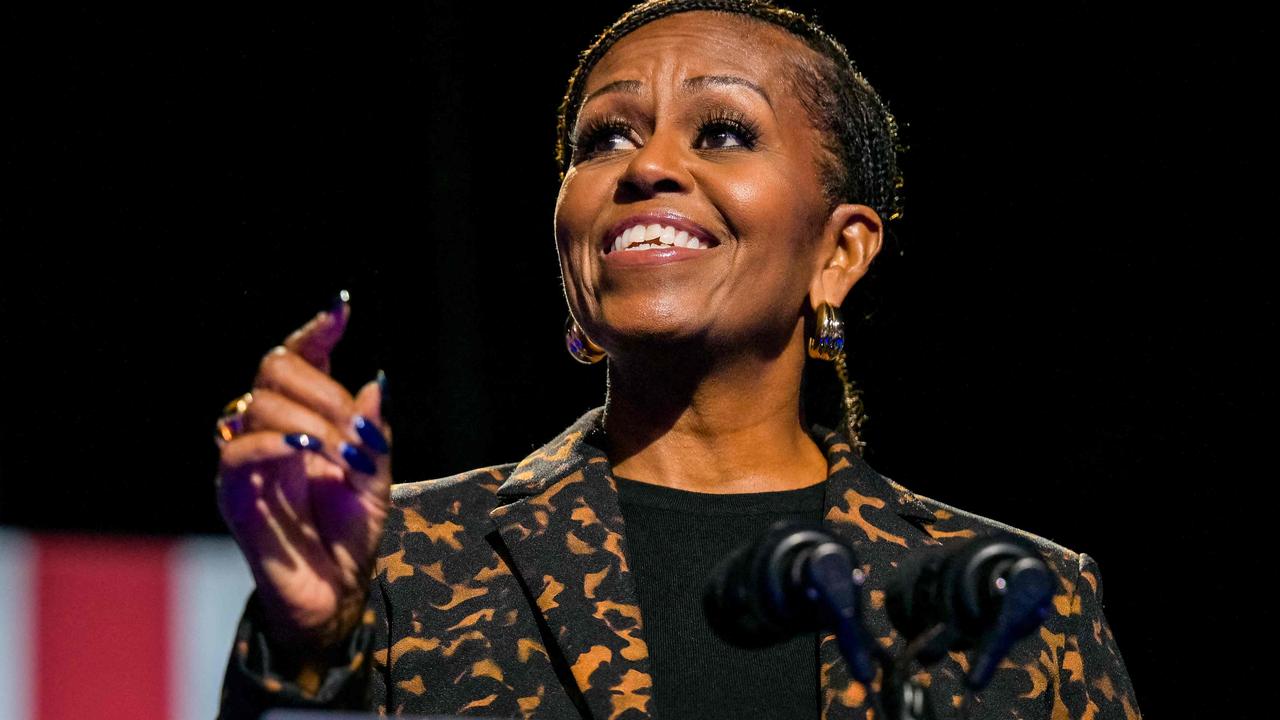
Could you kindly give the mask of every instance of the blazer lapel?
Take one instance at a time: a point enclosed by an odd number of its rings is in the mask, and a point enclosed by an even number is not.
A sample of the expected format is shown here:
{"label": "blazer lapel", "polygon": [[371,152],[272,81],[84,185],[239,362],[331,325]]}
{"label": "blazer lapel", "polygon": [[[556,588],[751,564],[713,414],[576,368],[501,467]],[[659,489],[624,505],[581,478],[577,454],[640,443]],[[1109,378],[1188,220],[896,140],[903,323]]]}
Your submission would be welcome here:
{"label": "blazer lapel", "polygon": [[[828,529],[852,544],[865,575],[863,621],[870,635],[893,654],[901,649],[902,641],[892,626],[884,609],[885,585],[894,568],[910,550],[939,543],[921,525],[935,521],[935,515],[907,489],[877,473],[852,451],[844,436],[816,424],[811,431],[828,457],[829,473],[824,522]],[[867,687],[851,677],[833,633],[826,633],[819,636],[819,669],[822,716],[825,720],[864,718],[870,706]],[[871,692],[879,692],[881,677],[880,673],[872,682]]]}
{"label": "blazer lapel", "polygon": [[617,492],[603,444],[603,406],[587,412],[554,439],[521,461],[497,492],[502,504],[489,513],[516,570],[528,591],[592,716],[598,720],[645,720],[650,718],[652,680],[636,588],[629,568]]}
{"label": "blazer lapel", "polygon": [[[636,588],[630,570],[616,486],[604,448],[603,407],[592,408],[552,440],[522,460],[497,492],[501,503],[489,515],[509,555],[592,717],[601,720],[650,720],[652,676]],[[866,577],[864,623],[872,637],[893,653],[903,644],[884,611],[884,587],[889,575],[910,550],[939,543],[923,526],[937,519],[912,492],[876,472],[853,452],[842,434],[815,424],[810,432],[829,459],[824,525],[853,544]],[[833,633],[819,635],[820,695],[823,719],[862,719],[869,707],[867,687],[851,678]],[[879,692],[881,678],[877,676],[870,690]]]}

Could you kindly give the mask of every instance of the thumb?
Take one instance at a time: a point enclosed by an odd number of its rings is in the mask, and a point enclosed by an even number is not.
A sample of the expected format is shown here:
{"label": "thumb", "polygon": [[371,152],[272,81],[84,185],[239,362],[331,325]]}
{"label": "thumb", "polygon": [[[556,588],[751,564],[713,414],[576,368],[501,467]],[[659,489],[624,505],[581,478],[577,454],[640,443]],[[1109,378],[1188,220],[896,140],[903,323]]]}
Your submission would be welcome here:
{"label": "thumb", "polygon": [[350,475],[354,489],[376,497],[384,506],[389,500],[388,494],[391,481],[391,429],[381,416],[382,394],[378,380],[367,382],[356,394],[353,404],[357,419],[357,434],[361,437],[363,446],[371,451],[369,455],[375,466],[375,473],[371,475],[360,473]]}
{"label": "thumb", "polygon": [[385,393],[386,389],[386,374],[380,370],[376,379],[369,382],[362,386],[355,396],[353,401],[355,412],[374,423],[383,434],[389,447],[391,440],[391,429],[383,416],[383,412],[386,405]]}

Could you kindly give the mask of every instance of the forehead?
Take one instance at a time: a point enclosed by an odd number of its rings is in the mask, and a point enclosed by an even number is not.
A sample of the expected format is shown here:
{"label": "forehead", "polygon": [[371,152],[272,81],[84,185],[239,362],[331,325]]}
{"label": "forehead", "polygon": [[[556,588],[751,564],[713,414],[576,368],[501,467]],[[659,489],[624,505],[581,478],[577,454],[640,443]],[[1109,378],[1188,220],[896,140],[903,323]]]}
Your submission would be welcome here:
{"label": "forehead", "polygon": [[667,16],[643,25],[617,41],[596,64],[585,83],[585,94],[616,80],[637,79],[644,75],[669,75],[676,80],[699,75],[731,74],[750,79],[764,87],[780,89],[785,80],[783,65],[798,54],[813,52],[803,42],[780,27],[741,14],[707,11],[690,11]]}

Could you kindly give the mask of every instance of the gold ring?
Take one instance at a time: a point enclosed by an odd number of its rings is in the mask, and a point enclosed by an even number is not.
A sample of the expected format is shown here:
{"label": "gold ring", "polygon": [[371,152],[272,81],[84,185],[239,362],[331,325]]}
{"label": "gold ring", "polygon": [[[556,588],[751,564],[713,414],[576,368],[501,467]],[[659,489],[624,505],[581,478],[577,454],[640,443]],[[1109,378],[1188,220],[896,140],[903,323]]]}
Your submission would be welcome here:
{"label": "gold ring", "polygon": [[248,392],[226,404],[216,424],[216,430],[215,441],[229,442],[244,431],[244,416],[253,400],[252,392]]}

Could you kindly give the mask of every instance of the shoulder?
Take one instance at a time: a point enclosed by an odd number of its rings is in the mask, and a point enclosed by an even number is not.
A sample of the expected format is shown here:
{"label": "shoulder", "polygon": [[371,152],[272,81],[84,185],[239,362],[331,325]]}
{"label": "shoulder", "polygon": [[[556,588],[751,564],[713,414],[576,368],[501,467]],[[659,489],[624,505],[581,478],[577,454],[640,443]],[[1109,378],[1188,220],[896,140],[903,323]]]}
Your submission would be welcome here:
{"label": "shoulder", "polygon": [[504,483],[517,463],[509,462],[501,464],[480,467],[444,477],[405,483],[393,484],[391,488],[391,503],[393,507],[411,507],[447,497],[462,501],[474,499],[489,503],[500,486]]}
{"label": "shoulder", "polygon": [[890,479],[889,482],[909,493],[933,515],[934,520],[926,525],[925,529],[936,540],[944,544],[967,538],[1003,531],[1027,540],[1036,546],[1049,564],[1060,574],[1067,585],[1074,586],[1083,573],[1090,573],[1090,581],[1099,576],[1096,563],[1091,556],[1068,547],[1049,538],[1019,527],[951,505],[931,497],[909,491]]}
{"label": "shoulder", "polygon": [[492,529],[488,514],[497,504],[496,493],[509,476],[517,462],[508,463],[479,467],[448,476],[392,485],[390,493],[390,504],[385,532],[386,538],[394,539],[409,533],[425,533],[434,544],[443,541],[455,549],[460,549],[454,540],[460,533],[483,535]]}

